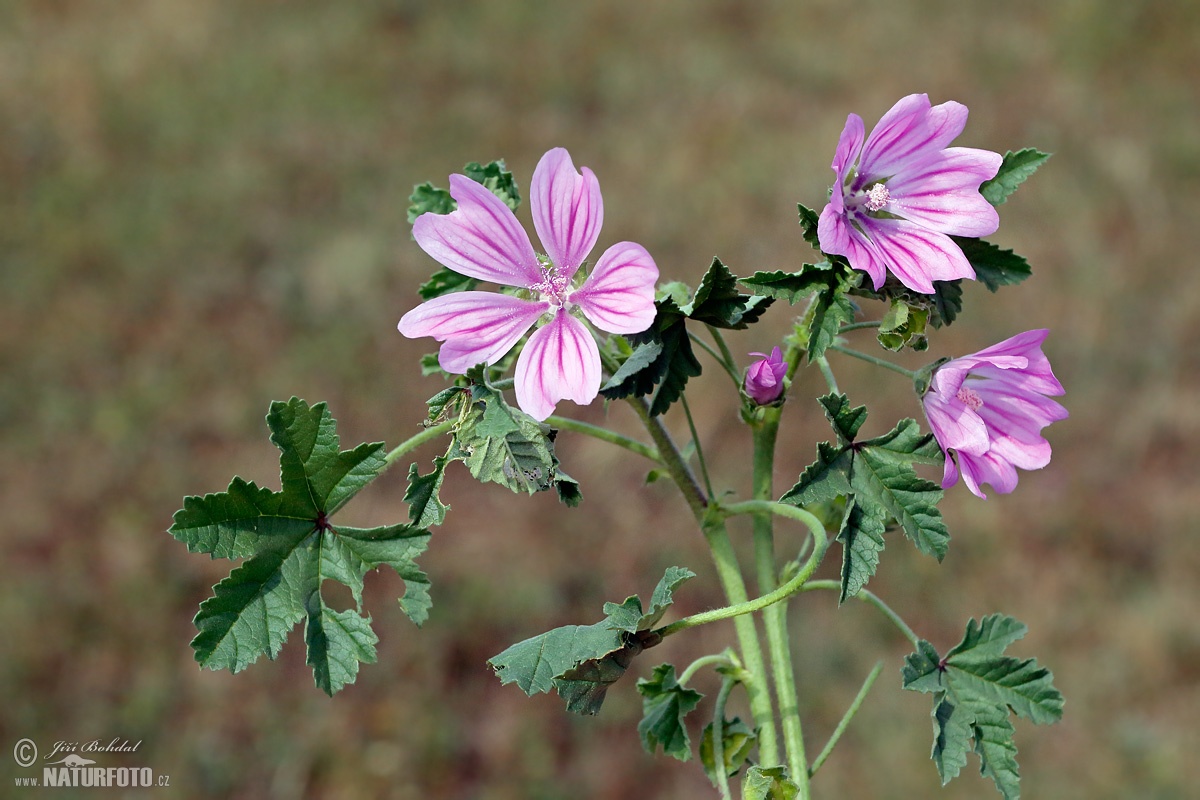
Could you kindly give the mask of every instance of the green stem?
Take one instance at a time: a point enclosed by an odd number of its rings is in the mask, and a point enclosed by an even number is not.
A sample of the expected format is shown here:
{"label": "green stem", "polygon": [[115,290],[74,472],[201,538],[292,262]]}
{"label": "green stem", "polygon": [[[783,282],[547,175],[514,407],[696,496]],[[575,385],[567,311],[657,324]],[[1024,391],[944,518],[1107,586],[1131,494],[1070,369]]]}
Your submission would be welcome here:
{"label": "green stem", "polygon": [[605,428],[582,421],[553,415],[544,421],[553,427],[578,433],[616,445],[646,458],[662,465],[662,460],[655,448]]}
{"label": "green stem", "polygon": [[706,325],[707,329],[717,344],[723,356],[725,364],[737,381],[738,373],[736,367],[736,361],[725,341],[723,336],[717,328],[711,325]]}
{"label": "green stem", "polygon": [[785,503],[766,500],[754,499],[724,505],[720,508],[726,515],[759,514],[772,514],[792,519],[804,523],[812,533],[815,539],[825,537],[824,525],[819,518],[802,508]]}
{"label": "green stem", "polygon": [[702,446],[693,419],[687,400],[685,395],[681,395],[680,400],[689,428],[692,438],[694,448],[706,490],[710,498],[714,494],[712,485],[707,468]]}
{"label": "green stem", "polygon": [[[919,636],[905,623],[903,619],[878,596],[866,589],[860,589],[855,597],[874,606],[880,611],[899,629],[916,649],[919,645]],[[830,580],[817,580],[809,582],[800,591],[825,590],[841,591],[841,582]]]}
{"label": "green stem", "polygon": [[[758,636],[757,626],[753,618],[744,614],[728,615],[722,618],[733,618],[743,662],[752,679],[745,682],[751,714],[760,727],[759,742],[759,756],[762,763],[772,765],[779,763],[775,716],[768,683],[768,674]],[[747,596],[745,585],[724,521],[720,515],[708,514],[702,524],[703,531],[710,548],[720,581],[732,608],[752,605]],[[667,628],[683,629],[679,625],[684,619]],[[665,629],[658,632],[666,635]]]}
{"label": "green stem", "polygon": [[728,655],[724,654],[712,654],[698,658],[694,661],[681,673],[677,679],[677,683],[682,686],[686,686],[695,673],[706,666],[714,664],[729,665],[732,663]]}
{"label": "green stem", "polygon": [[864,321],[862,322],[850,323],[839,328],[839,334],[842,334],[862,329],[877,328],[881,327],[882,323],[881,321]]}
{"label": "green stem", "polygon": [[833,344],[828,346],[827,350],[833,350],[867,362],[899,373],[911,378],[915,378],[916,372],[902,367],[886,360],[839,345]]}
{"label": "green stem", "polygon": [[[818,528],[819,534],[815,539],[814,549],[805,564],[794,577],[773,591],[752,600],[736,601],[730,606],[698,613],[682,619],[654,631],[663,636],[668,636],[683,630],[701,625],[747,615],[777,603],[799,592],[809,580],[822,561],[829,545],[829,540],[822,529]],[[745,501],[749,504],[757,501]],[[783,504],[768,504],[777,506]]]}
{"label": "green stem", "polygon": [[384,456],[385,468],[390,466],[400,457],[423,444],[438,437],[452,429],[457,422],[454,418],[427,428],[403,442]]}
{"label": "green stem", "polygon": [[737,680],[727,676],[723,681],[714,704],[713,728],[712,732],[713,740],[713,765],[719,791],[723,800],[733,800],[730,791],[727,771],[725,765],[724,742],[723,743],[725,710],[730,693]]}
{"label": "green stem", "polygon": [[873,684],[881,672],[883,665],[883,661],[878,661],[864,682],[858,693],[834,731],[823,749],[814,760],[812,765],[808,772],[809,777],[815,774],[828,757],[839,739],[855,715]]}
{"label": "green stem", "polygon": [[660,459],[672,480],[680,490],[698,522],[703,522],[708,504],[708,498],[680,453],[662,422],[660,417],[650,415],[648,402],[641,398],[630,398],[628,401],[645,426],[658,451]]}
{"label": "green stem", "polygon": [[[799,798],[808,798],[807,765],[786,618],[788,604],[780,602],[763,610],[763,618],[771,664],[788,768],[800,789]],[[769,406],[763,410],[761,420],[753,426],[753,495],[756,501],[770,504],[774,496],[773,477],[776,444],[782,408]],[[773,533],[773,519],[769,513],[754,514],[753,531],[757,580],[760,594],[766,594],[778,588]]]}
{"label": "green stem", "polygon": [[688,335],[692,342],[708,353],[724,370],[731,379],[736,387],[740,390],[742,383],[740,376],[730,362],[727,362],[724,357],[696,335],[689,331]]}
{"label": "green stem", "polygon": [[834,375],[826,358],[823,354],[815,360],[831,392],[835,394],[841,394]]}

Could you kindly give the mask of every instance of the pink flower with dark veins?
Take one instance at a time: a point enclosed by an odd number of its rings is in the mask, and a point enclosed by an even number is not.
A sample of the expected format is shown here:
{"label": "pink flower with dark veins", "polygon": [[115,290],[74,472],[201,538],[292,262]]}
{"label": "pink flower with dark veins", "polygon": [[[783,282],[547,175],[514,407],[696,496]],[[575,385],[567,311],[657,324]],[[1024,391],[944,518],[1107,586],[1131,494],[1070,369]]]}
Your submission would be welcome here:
{"label": "pink flower with dark veins", "polygon": [[485,187],[463,175],[450,175],[450,192],[458,208],[448,215],[423,214],[414,222],[413,233],[419,247],[447,268],[470,277],[524,290],[520,296],[484,291],[464,291],[433,298],[405,314],[397,327],[407,338],[430,336],[442,342],[438,362],[447,372],[462,374],[478,363],[495,364],[534,326],[538,326],[518,357],[514,378],[518,406],[539,421],[551,415],[558,400],[568,399],[585,406],[596,397],[602,377],[598,346],[585,320],[608,333],[629,334],[645,331],[655,318],[654,292],[659,272],[649,253],[637,243],[622,242],[607,248],[587,275],[586,260],[598,238],[603,219],[603,207],[598,181],[587,167],[578,173],[566,149],[554,148],[541,157],[533,176],[529,198],[534,224],[545,253],[539,256],[511,209]]}
{"label": "pink flower with dark veins", "polygon": [[770,404],[779,398],[783,391],[783,382],[787,372],[787,365],[783,359],[781,349],[776,345],[769,356],[762,353],[749,353],[760,358],[747,369],[744,381],[744,391],[756,403],[760,405]]}
{"label": "pink flower with dark veins", "polygon": [[1065,394],[1041,348],[1048,333],[1045,329],[1024,332],[969,356],[953,359],[937,368],[921,401],[935,438],[946,455],[943,488],[948,488],[957,482],[959,471],[971,492],[986,499],[979,485],[986,482],[1001,494],[1012,492],[1018,481],[1016,469],[1030,470],[1043,468],[1051,459],[1051,447],[1041,434],[1042,427],[1068,417],[1068,411],[1049,397]]}
{"label": "pink flower with dark veins", "polygon": [[1003,157],[987,150],[946,146],[963,131],[968,115],[967,107],[952,101],[932,107],[926,94],[914,94],[901,99],[881,118],[864,142],[864,122],[857,114],[849,114],[831,165],[837,177],[831,196],[819,219],[818,236],[823,252],[845,256],[854,269],[865,271],[879,290],[889,270],[909,289],[926,294],[934,293],[932,282],[975,277],[974,269],[950,236],[983,237],[998,229],[998,213],[979,193],[980,184],[996,176]]}

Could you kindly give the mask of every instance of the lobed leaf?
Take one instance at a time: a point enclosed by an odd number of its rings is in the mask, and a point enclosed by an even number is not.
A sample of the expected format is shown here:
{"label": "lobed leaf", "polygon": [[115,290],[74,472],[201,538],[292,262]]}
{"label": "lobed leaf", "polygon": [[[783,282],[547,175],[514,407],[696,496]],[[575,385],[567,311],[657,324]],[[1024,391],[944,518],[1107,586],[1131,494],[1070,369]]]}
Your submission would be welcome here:
{"label": "lobed leaf", "polygon": [[865,508],[852,498],[847,504],[843,523],[837,537],[843,548],[843,558],[840,576],[841,585],[839,604],[857,595],[874,574],[878,565],[880,552],[884,549],[884,534],[886,527],[886,516],[878,506],[869,506]]}
{"label": "lobed leaf", "polygon": [[976,273],[976,278],[992,292],[996,292],[1001,286],[1019,284],[1033,273],[1026,259],[1016,254],[1011,250],[1003,250],[998,246],[977,238],[951,237],[962,250]]}
{"label": "lobed leaf", "polygon": [[681,761],[688,761],[691,756],[690,741],[683,718],[697,706],[703,695],[696,691],[682,686],[677,682],[674,665],[662,664],[654,669],[651,678],[638,680],[637,690],[643,697],[643,717],[638,726],[638,730],[644,749],[652,755],[660,745],[665,753]]}
{"label": "lobed leaf", "polygon": [[709,268],[705,273],[690,303],[681,308],[681,312],[688,318],[713,327],[729,329],[744,329],[759,319],[764,311],[774,302],[772,298],[739,293],[737,289],[738,278],[718,259],[714,258]]}
{"label": "lobed leaf", "polygon": [[989,203],[995,206],[1005,203],[1008,197],[1043,164],[1050,158],[1050,154],[1039,151],[1034,148],[1025,148],[1015,152],[1010,151],[1006,153],[996,176],[980,185],[980,193]]}
{"label": "lobed leaf", "polygon": [[[727,778],[735,775],[747,761],[758,741],[758,730],[748,725],[737,716],[730,720],[724,719],[722,729],[722,739],[723,767]],[[699,757],[704,770],[714,785],[718,785],[718,774],[714,749],[714,725],[710,723],[704,728],[698,747]]]}
{"label": "lobed leaf", "polygon": [[759,766],[753,766],[748,770],[742,786],[742,800],[795,800],[799,795],[799,787],[789,778],[787,768],[783,766],[777,766],[766,768]]}

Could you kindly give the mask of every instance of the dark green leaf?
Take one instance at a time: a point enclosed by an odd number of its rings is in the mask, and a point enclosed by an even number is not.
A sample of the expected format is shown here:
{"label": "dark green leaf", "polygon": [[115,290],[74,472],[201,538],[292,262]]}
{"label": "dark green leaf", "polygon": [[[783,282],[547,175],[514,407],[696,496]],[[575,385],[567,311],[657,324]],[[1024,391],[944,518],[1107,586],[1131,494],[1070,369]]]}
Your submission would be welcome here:
{"label": "dark green leaf", "polygon": [[650,340],[637,345],[600,391],[607,399],[620,399],[630,396],[644,396],[653,392],[655,384],[661,376],[659,369],[666,364],[659,359],[663,352],[662,340]]}
{"label": "dark green leaf", "polygon": [[1041,725],[1062,719],[1063,697],[1053,685],[1053,676],[1032,659],[1022,660],[1004,655],[1005,648],[1024,634],[1026,626],[1010,617],[994,614],[977,623],[970,619],[963,640],[942,659],[930,643],[920,640],[917,653],[908,656],[902,673],[904,688],[933,694],[934,760],[944,783],[955,777],[966,763],[968,740],[974,740],[974,751],[981,761],[981,772],[992,780],[1005,798],[1019,797],[1019,777],[1010,711]]}
{"label": "dark green leaf", "polygon": [[626,636],[622,647],[616,651],[594,658],[587,659],[553,680],[554,687],[564,701],[569,712],[584,715],[594,715],[599,712],[609,687],[623,676],[635,657],[643,651],[644,647],[639,639]]}
{"label": "dark green leaf", "polygon": [[1031,269],[1026,259],[1016,254],[1011,250],[1003,250],[998,246],[980,239],[956,237],[951,237],[962,250],[975,271],[977,279],[993,292],[997,291],[1001,286],[1019,284],[1031,275]]}
{"label": "dark green leaf", "polygon": [[554,681],[585,661],[606,656],[621,649],[625,644],[625,633],[609,627],[609,620],[605,619],[588,626],[572,625],[560,627],[515,644],[488,660],[488,664],[494,669],[502,684],[515,683],[528,695],[550,691],[554,686]]}
{"label": "dark green leaf", "polygon": [[798,272],[772,271],[760,271],[738,281],[743,285],[748,287],[756,294],[783,300],[793,305],[830,286],[834,265],[827,261],[823,261],[817,264],[804,264]]}
{"label": "dark green leaf", "polygon": [[933,281],[935,293],[929,296],[933,312],[930,319],[930,324],[937,328],[949,325],[956,319],[962,308],[962,292],[961,279],[951,281]]}
{"label": "dark green leaf", "polygon": [[867,410],[865,406],[851,407],[847,397],[841,394],[830,394],[818,398],[826,416],[838,437],[839,441],[844,445],[853,443],[859,431],[867,416]]}
{"label": "dark green leaf", "polygon": [[695,577],[695,573],[686,568],[672,566],[668,568],[656,587],[652,595],[650,605],[643,616],[638,621],[635,631],[642,631],[651,629],[659,622],[673,601],[673,592],[685,582]]}
{"label": "dark green leaf", "polygon": [[1015,152],[1010,151],[1006,153],[997,174],[994,178],[983,183],[980,187],[980,193],[993,207],[1003,204],[1012,193],[1046,161],[1050,158],[1050,154],[1041,152],[1033,148],[1025,148]]}
{"label": "dark green leaf", "polygon": [[443,215],[451,213],[456,209],[456,204],[448,190],[435,187],[432,183],[427,182],[415,186],[409,199],[411,204],[407,212],[407,220],[411,225],[421,214],[428,213]]}
{"label": "dark green leaf", "polygon": [[442,524],[449,507],[440,501],[439,493],[444,477],[444,472],[447,461],[446,457],[436,457],[434,461],[434,468],[432,472],[423,476],[419,475],[417,463],[411,464],[408,475],[409,485],[403,499],[409,506],[409,519],[418,528],[427,528]]}
{"label": "dark green leaf", "polygon": [[853,458],[853,450],[845,445],[839,448],[827,442],[817,444],[818,460],[805,469],[794,486],[781,498],[781,502],[799,506],[804,506],[831,501],[840,496],[850,496],[853,492],[849,480]]}
{"label": "dark green leaf", "polygon": [[470,162],[464,166],[464,175],[481,184],[503,201],[514,211],[518,210],[521,200],[520,193],[511,172],[507,171],[505,161],[501,159],[490,162],[486,165],[482,165],[477,162]]}
{"label": "dark green leaf", "polygon": [[719,259],[715,258],[706,272],[690,303],[681,309],[682,313],[692,320],[718,328],[733,329],[744,329],[757,320],[774,299],[744,294],[737,291],[738,279]]}
{"label": "dark green leaf", "polygon": [[472,290],[478,285],[479,281],[446,268],[442,268],[432,274],[430,278],[419,286],[418,293],[422,300],[427,300],[454,292]]}
{"label": "dark green leaf", "polygon": [[821,251],[818,232],[819,220],[819,214],[815,211],[807,207],[802,204],[798,204],[798,210],[799,220],[803,230],[803,237],[815,250]]}
{"label": "dark green leaf", "polygon": [[880,506],[867,505],[865,509],[852,499],[847,505],[844,520],[837,538],[843,547],[843,560],[841,570],[841,587],[839,604],[858,594],[875,572],[879,561],[879,554],[884,548],[884,538],[886,515]]}
{"label": "dark green leaf", "polygon": [[667,298],[656,301],[656,320],[646,332],[629,337],[635,348],[626,363],[637,360],[629,370],[623,365],[599,392],[608,399],[619,399],[630,396],[639,397],[651,396],[651,414],[656,416],[664,413],[682,394],[688,380],[701,374],[702,368],[692,349],[686,328],[683,313],[673,299]]}
{"label": "dark green leaf", "polygon": [[651,678],[638,680],[637,689],[643,696],[643,718],[637,727],[643,746],[648,753],[653,754],[660,745],[665,753],[681,761],[688,761],[691,756],[690,743],[683,717],[697,706],[703,695],[696,691],[677,684],[674,665],[663,664],[656,667]]}
{"label": "dark green leaf", "polygon": [[[220,557],[248,559],[214,587],[214,596],[203,602],[195,619],[198,633],[191,645],[201,666],[239,671],[265,654],[274,659],[293,626],[307,615],[308,657],[318,686],[331,695],[356,677],[359,661],[373,661],[375,637],[360,609],[365,572],[387,563],[405,580],[406,593],[400,605],[418,626],[427,617],[429,606],[428,580],[413,561],[428,546],[429,532],[402,524],[367,530],[331,525],[330,516],[377,476],[384,465],[382,442],[340,452],[336,424],[323,403],[311,407],[295,397],[287,403],[273,403],[267,419],[273,441],[280,450],[282,491],[276,493],[235,478],[227,492],[186,499],[169,532],[194,550]],[[349,586],[360,611],[334,612],[323,601],[321,587],[325,580],[336,580]]]}

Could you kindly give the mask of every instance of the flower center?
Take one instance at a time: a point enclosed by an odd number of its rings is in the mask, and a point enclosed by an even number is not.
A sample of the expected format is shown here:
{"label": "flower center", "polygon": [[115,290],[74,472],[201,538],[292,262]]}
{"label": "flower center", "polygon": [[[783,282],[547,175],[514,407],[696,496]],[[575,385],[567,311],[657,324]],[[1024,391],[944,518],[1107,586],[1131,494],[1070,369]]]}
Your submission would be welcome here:
{"label": "flower center", "polygon": [[973,411],[978,411],[984,404],[982,398],[974,391],[962,385],[955,397]]}
{"label": "flower center", "polygon": [[873,212],[881,210],[890,200],[890,195],[886,186],[882,183],[875,183],[866,193],[866,201],[865,205],[868,210]]}
{"label": "flower center", "polygon": [[546,263],[541,266],[542,279],[530,288],[539,294],[540,299],[560,308],[566,305],[570,296],[571,282],[566,276],[559,275],[554,265]]}

